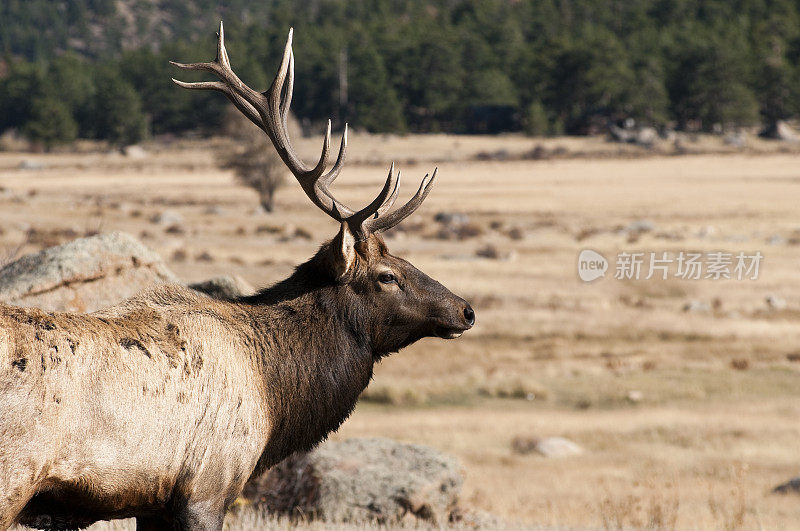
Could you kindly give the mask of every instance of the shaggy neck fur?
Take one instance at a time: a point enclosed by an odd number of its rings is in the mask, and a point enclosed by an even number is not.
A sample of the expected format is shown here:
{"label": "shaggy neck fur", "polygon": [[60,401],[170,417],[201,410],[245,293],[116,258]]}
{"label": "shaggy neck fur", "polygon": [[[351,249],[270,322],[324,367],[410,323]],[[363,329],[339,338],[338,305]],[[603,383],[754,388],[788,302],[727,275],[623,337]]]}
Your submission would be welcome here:
{"label": "shaggy neck fur", "polygon": [[291,277],[253,296],[239,301],[252,307],[255,346],[264,381],[264,395],[271,426],[268,440],[255,474],[281,460],[294,451],[309,450],[339,426],[351,414],[359,395],[371,380],[374,358],[365,320],[367,316],[356,297],[347,296],[347,287],[333,281],[324,258],[326,250],[324,246],[315,257],[297,268]]}

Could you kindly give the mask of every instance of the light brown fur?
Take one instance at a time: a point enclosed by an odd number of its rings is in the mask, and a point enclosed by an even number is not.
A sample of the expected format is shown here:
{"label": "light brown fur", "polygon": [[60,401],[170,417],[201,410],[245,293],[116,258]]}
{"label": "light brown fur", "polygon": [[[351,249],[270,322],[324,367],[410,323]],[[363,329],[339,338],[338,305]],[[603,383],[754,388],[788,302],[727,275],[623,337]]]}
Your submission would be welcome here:
{"label": "light brown fur", "polygon": [[[8,497],[0,506],[0,528],[8,527],[11,509],[2,505],[27,502],[34,492],[69,483],[80,484],[112,501],[110,510],[126,517],[141,507],[166,504],[176,487],[187,491],[229,489],[228,499],[236,495],[254,468],[268,432],[260,379],[255,376],[255,361],[242,357],[245,331],[230,306],[178,286],[163,286],[107,311],[91,315],[49,314],[34,309],[0,308],[0,402],[3,406],[0,415],[0,490]],[[220,469],[208,470],[208,455],[227,456]],[[168,475],[179,468],[182,472],[179,485]]]}

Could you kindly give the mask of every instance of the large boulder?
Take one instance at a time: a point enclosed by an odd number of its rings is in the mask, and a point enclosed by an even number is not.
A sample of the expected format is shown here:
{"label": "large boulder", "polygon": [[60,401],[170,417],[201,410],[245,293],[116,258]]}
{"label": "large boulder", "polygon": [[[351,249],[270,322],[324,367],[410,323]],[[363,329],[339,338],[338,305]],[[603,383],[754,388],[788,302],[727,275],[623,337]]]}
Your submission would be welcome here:
{"label": "large boulder", "polygon": [[210,296],[222,300],[232,300],[241,297],[252,295],[256,292],[255,288],[243,278],[237,275],[222,275],[200,282],[189,284],[189,288],[205,293]]}
{"label": "large boulder", "polygon": [[78,239],[62,245],[45,249],[37,253],[24,256],[0,269],[0,301],[20,306],[35,307],[50,311],[66,311],[91,312],[117,303],[154,284],[178,281],[158,255],[127,233],[115,232]]}
{"label": "large boulder", "polygon": [[351,439],[340,442],[328,442],[309,453],[294,454],[274,467],[266,474],[246,487],[244,496],[272,514],[309,517],[331,522],[371,522],[390,523],[406,519],[415,520],[420,519],[439,524],[446,523],[455,509],[462,484],[461,468],[455,459],[429,447],[377,439]]}

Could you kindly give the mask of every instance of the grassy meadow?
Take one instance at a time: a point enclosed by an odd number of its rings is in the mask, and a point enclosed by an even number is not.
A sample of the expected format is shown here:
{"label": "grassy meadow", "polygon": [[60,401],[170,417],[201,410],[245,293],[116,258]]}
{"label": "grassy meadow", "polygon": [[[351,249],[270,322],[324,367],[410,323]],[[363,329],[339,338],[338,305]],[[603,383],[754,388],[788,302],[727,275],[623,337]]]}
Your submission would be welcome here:
{"label": "grassy meadow", "polygon": [[[382,136],[351,135],[348,163],[333,189],[347,204],[364,204],[375,196],[393,159],[403,174],[400,201],[412,195],[423,175],[439,166],[437,185],[421,209],[387,237],[388,247],[471,302],[477,314],[477,326],[456,340],[425,339],[381,363],[356,412],[332,438],[382,436],[429,445],[458,456],[465,470],[464,504],[528,526],[635,528],[791,528],[800,520],[800,497],[770,494],[772,487],[800,474],[800,150],[752,139],[743,151],[704,137],[680,149],[669,143],[650,151],[593,139],[531,139],[522,137]],[[0,152],[0,251],[10,258],[95,231],[128,230],[160,254],[179,277],[192,282],[223,274],[236,274],[258,287],[280,280],[336,231],[335,223],[313,207],[293,180],[278,192],[276,213],[261,213],[255,193],[234,183],[232,174],[216,168],[212,151],[226,146],[220,141],[153,146],[140,158],[94,151],[47,154]],[[757,280],[614,279],[614,257],[620,252],[760,252],[764,257]],[[565,437],[584,447],[581,455],[553,458],[515,452],[511,442],[551,436]],[[577,257],[582,249],[593,249],[611,260],[606,277],[586,284],[577,277]],[[310,161],[317,155],[321,140],[301,139],[298,148]],[[467,214],[458,224],[434,221],[441,212]],[[168,225],[152,221],[168,210],[181,221]]]}

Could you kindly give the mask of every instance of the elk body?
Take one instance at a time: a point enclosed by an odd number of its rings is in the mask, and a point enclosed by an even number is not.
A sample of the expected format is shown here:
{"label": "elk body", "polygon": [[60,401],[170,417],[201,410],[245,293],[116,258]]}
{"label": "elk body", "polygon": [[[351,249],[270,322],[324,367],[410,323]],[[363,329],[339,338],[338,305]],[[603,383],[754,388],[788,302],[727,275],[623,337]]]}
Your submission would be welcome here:
{"label": "elk body", "polygon": [[295,451],[310,449],[345,420],[371,377],[375,361],[427,336],[455,338],[474,324],[474,313],[467,303],[405,261],[390,254],[379,233],[411,214],[427,196],[436,175],[425,179],[413,199],[392,212],[399,177],[392,169],[377,199],[358,212],[337,201],[328,188],[343,166],[346,146],[346,128],[336,164],[325,174],[331,125],[317,166],[306,168],[293,151],[285,127],[292,92],[293,62],[290,33],[280,70],[271,88],[263,94],[249,89],[231,70],[220,25],[217,60],[178,67],[215,73],[221,81],[177,84],[188,88],[220,90],[252,121],[264,130],[313,203],[340,223],[339,233],[287,279],[253,296],[222,302],[174,284],[155,288],[112,308],[92,314],[51,313],[0,305],[0,530],[16,523],[47,529],[81,528],[101,519],[137,517],[137,528],[221,529],[225,512],[249,479]]}

